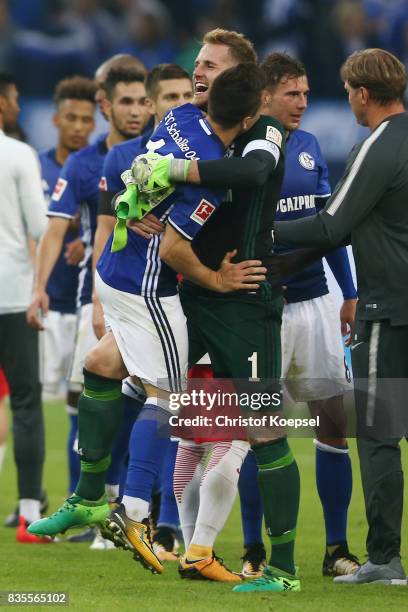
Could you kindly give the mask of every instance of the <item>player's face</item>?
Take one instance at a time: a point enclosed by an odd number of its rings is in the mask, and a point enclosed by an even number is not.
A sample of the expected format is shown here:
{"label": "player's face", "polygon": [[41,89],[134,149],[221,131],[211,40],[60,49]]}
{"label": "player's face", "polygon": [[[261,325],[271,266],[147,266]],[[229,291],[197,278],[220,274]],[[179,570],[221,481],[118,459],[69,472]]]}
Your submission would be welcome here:
{"label": "player's face", "polygon": [[270,99],[267,106],[269,114],[279,120],[287,131],[291,131],[299,128],[302,117],[307,107],[308,102],[309,88],[308,81],[306,76],[295,78],[283,78],[270,95]]}
{"label": "player's face", "polygon": [[17,124],[17,119],[20,109],[18,102],[18,92],[16,86],[13,84],[7,88],[6,96],[1,96],[1,107],[3,119],[4,128],[7,130],[15,128]]}
{"label": "player's face", "polygon": [[355,116],[357,123],[363,126],[368,126],[365,109],[367,108],[364,103],[363,94],[363,88],[353,88],[346,80],[345,84],[345,88],[348,95],[348,100],[351,107],[352,111]]}
{"label": "player's face", "polygon": [[131,83],[118,83],[115,87],[114,94],[112,102],[106,101],[106,108],[109,118],[117,132],[122,136],[127,139],[139,136],[147,123],[149,118],[149,114],[145,104],[145,98],[146,96],[144,84],[140,82],[135,82]]}
{"label": "player's face", "polygon": [[209,90],[213,82],[218,75],[225,70],[233,67],[237,65],[237,61],[232,57],[229,47],[225,45],[212,44],[206,43],[201,49],[195,61],[195,66],[193,74],[193,84],[194,94],[193,103],[197,106],[204,109],[207,107],[208,101]]}
{"label": "player's face", "polygon": [[156,117],[160,121],[170,109],[192,101],[193,95],[191,80],[186,78],[184,79],[171,79],[160,81],[158,85],[158,92],[157,96],[151,103],[152,110]]}
{"label": "player's face", "polygon": [[58,130],[59,138],[59,144],[70,151],[75,151],[84,147],[87,143],[89,137],[95,126],[94,117],[95,105],[87,100],[66,99],[61,101],[54,117],[54,124]]}

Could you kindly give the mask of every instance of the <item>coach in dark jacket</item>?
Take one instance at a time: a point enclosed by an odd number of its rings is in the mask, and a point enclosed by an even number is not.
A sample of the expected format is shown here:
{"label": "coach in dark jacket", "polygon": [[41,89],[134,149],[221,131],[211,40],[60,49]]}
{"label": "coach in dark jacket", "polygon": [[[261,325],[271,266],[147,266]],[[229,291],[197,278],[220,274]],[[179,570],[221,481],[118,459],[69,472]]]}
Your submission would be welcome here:
{"label": "coach in dark jacket", "polygon": [[354,575],[336,577],[334,582],[355,583],[379,582],[389,584],[405,584],[407,580],[400,558],[401,528],[403,500],[403,479],[399,442],[407,433],[407,412],[404,402],[408,394],[408,310],[408,115],[404,110],[403,97],[407,83],[407,76],[403,65],[395,56],[381,49],[368,49],[353,53],[344,63],[341,72],[352,110],[358,123],[368,127],[371,133],[363,142],[355,146],[349,157],[345,172],[321,214],[301,220],[275,223],[275,240],[293,246],[334,247],[351,242],[356,264],[359,299],[352,348],[352,356],[359,426],[358,447],[369,529],[367,543],[369,559]]}

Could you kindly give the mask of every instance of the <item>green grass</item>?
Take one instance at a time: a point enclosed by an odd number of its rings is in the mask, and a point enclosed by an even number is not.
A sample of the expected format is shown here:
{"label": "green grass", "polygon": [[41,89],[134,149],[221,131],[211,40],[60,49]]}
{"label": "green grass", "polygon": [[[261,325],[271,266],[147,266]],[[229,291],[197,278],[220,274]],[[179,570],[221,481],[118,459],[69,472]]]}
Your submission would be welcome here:
{"label": "green grass", "polygon": [[[321,564],[324,547],[324,535],[322,513],[314,482],[314,449],[310,439],[296,439],[291,442],[301,470],[302,494],[298,532],[297,557],[302,579],[302,592],[275,595],[257,594],[233,594],[229,585],[180,581],[175,565],[168,565],[163,576],[153,576],[133,561],[130,554],[122,551],[90,551],[87,544],[16,545],[14,531],[0,526],[0,590],[25,591],[69,591],[70,610],[110,610],[154,612],[161,610],[170,611],[217,612],[263,610],[281,612],[288,610],[310,611],[325,610],[375,611],[386,607],[387,611],[407,609],[408,590],[403,587],[387,587],[378,585],[354,587],[334,585],[331,580],[321,578]],[[60,504],[65,495],[66,475],[65,443],[67,427],[67,419],[61,405],[47,405],[45,409],[47,426],[47,456],[45,479],[52,511]],[[364,559],[366,526],[355,445],[353,440],[351,444],[354,472],[354,490],[349,516],[349,541],[354,552]],[[230,567],[239,570],[242,551],[239,510],[236,504],[224,530],[217,542],[216,549]],[[3,524],[3,517],[14,507],[16,496],[15,475],[10,442],[5,465],[0,476],[0,519]],[[408,467],[407,447],[403,444],[404,465]],[[406,560],[407,555],[406,528],[403,554]],[[37,609],[57,609],[57,606],[37,607]]]}

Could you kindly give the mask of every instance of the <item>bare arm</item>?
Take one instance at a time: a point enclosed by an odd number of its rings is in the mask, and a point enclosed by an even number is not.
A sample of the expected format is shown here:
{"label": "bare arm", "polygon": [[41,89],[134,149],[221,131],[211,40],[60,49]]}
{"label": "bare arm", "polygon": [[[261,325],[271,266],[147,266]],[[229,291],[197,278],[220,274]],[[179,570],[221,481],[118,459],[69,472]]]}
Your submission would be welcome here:
{"label": "bare arm", "polygon": [[202,263],[195,254],[189,241],[184,238],[171,226],[167,225],[164,234],[159,253],[161,258],[176,271],[204,288],[222,293],[241,290],[254,291],[259,288],[259,282],[265,279],[266,268],[262,267],[260,260],[251,260],[234,264],[230,262],[236,252],[227,253],[219,270],[213,271]]}
{"label": "bare arm", "polygon": [[97,227],[95,235],[93,250],[92,261],[93,286],[92,299],[93,306],[92,319],[93,330],[98,339],[102,338],[106,332],[105,323],[102,305],[95,290],[95,284],[94,280],[96,267],[105,245],[114,228],[116,220],[114,216],[102,214],[99,214],[97,218]]}
{"label": "bare arm", "polygon": [[27,312],[27,320],[30,325],[37,329],[44,329],[38,314],[39,309],[45,316],[48,312],[49,300],[46,292],[46,288],[49,278],[61,251],[65,234],[69,225],[69,219],[56,216],[49,218],[47,226],[38,246],[36,256],[36,267],[32,301]]}

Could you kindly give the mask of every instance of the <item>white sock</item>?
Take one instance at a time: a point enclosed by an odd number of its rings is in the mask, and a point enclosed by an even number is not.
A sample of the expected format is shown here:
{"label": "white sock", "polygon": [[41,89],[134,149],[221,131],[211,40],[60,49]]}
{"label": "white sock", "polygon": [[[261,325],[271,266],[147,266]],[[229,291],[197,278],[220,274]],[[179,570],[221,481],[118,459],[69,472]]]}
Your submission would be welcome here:
{"label": "white sock", "polygon": [[125,508],[127,516],[133,520],[139,522],[141,522],[148,517],[149,513],[149,502],[140,498],[137,498],[125,495],[122,500],[122,502]]}
{"label": "white sock", "polygon": [[40,500],[31,499],[27,498],[23,498],[19,500],[19,514],[25,518],[29,523],[39,520],[41,518],[40,507]]}
{"label": "white sock", "polygon": [[216,537],[222,529],[229,515],[236,496],[240,469],[249,449],[249,443],[236,440],[231,442],[218,442],[213,444],[210,459],[201,482],[200,493],[200,505],[195,528],[191,544],[213,548]]}
{"label": "white sock", "polygon": [[108,502],[114,502],[119,496],[120,485],[118,484],[105,484],[105,492],[108,499]]}
{"label": "white sock", "polygon": [[4,443],[2,444],[0,444],[0,471],[1,473],[2,466],[4,461],[6,449],[6,444]]}
{"label": "white sock", "polygon": [[185,549],[187,550],[194,532],[199,508],[200,498],[200,485],[204,470],[203,460],[212,445],[206,443],[198,444],[188,441],[180,441],[178,448],[173,479],[174,485],[174,491],[178,509],[180,521],[180,525],[183,535]]}

